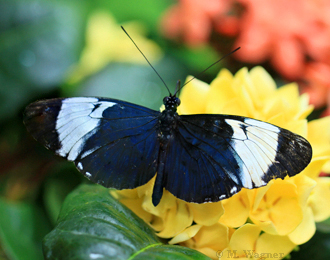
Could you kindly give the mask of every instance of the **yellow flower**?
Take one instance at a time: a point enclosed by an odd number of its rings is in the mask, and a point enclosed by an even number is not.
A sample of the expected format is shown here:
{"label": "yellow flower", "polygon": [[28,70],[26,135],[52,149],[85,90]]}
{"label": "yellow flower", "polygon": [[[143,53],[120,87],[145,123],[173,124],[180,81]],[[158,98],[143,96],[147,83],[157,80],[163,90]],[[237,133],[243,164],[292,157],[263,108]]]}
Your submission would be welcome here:
{"label": "yellow flower", "polygon": [[[146,61],[116,22],[109,12],[97,11],[92,14],[88,20],[86,32],[86,45],[83,51],[79,62],[71,71],[68,82],[71,83],[75,83],[81,80],[81,79],[94,73],[101,69],[110,62],[116,61],[123,62],[138,63],[147,65]],[[137,42],[139,47],[151,62],[152,61],[159,59],[161,55],[161,49],[153,42],[143,37],[145,31],[142,25],[137,22],[127,22],[123,24],[123,26],[133,39]]]}
{"label": "yellow flower", "polygon": [[283,236],[271,235],[266,233],[260,234],[261,230],[257,225],[247,223],[236,230],[231,237],[228,247],[220,252],[217,250],[217,255],[221,257],[221,259],[243,258],[260,259],[281,259],[291,251],[295,246],[287,237]]}
{"label": "yellow flower", "polygon": [[154,207],[151,200],[152,191],[155,179],[154,178],[146,184],[133,190],[124,190],[112,192],[113,195],[120,199],[120,201],[128,207],[157,231],[159,236],[163,238],[171,238],[183,231],[187,228],[191,226],[193,222],[200,225],[209,226],[217,223],[220,217],[223,213],[223,208],[221,202],[201,204],[188,203],[176,198],[166,190],[158,206]]}
{"label": "yellow flower", "polygon": [[259,259],[281,259],[292,251],[296,246],[306,242],[312,237],[315,231],[315,222],[327,219],[330,215],[330,178],[319,177],[320,172],[329,169],[330,149],[330,117],[307,122],[306,118],[313,109],[308,103],[308,95],[299,95],[297,84],[291,83],[276,89],[276,83],[262,67],[255,67],[249,72],[245,67],[233,75],[227,70],[223,69],[210,85],[196,79],[183,88],[180,99],[179,113],[184,114],[204,113],[233,114],[255,118],[280,126],[305,137],[309,140],[313,148],[313,157],[309,166],[301,173],[291,178],[271,180],[267,186],[252,190],[244,189],[230,198],[216,203],[195,204],[181,201],[166,191],[159,205],[154,207],[151,201],[151,195],[154,179],[145,185],[133,190],[115,191],[116,196],[157,231],[159,236],[165,238],[171,238],[169,244],[179,244],[196,249],[214,259],[223,259],[237,257]]}

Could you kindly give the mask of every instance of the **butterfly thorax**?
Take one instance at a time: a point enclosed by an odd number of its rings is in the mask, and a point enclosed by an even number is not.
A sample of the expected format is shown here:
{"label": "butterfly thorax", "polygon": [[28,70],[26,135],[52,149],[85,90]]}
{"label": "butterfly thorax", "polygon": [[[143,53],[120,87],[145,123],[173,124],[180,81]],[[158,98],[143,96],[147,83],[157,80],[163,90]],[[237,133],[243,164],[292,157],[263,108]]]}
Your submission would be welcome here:
{"label": "butterfly thorax", "polygon": [[165,110],[162,111],[159,116],[159,130],[158,137],[161,143],[165,144],[166,143],[173,137],[173,130],[176,129],[177,125],[176,123],[178,119],[177,108],[180,104],[180,99],[174,96],[170,96],[164,98],[163,102],[165,106]]}

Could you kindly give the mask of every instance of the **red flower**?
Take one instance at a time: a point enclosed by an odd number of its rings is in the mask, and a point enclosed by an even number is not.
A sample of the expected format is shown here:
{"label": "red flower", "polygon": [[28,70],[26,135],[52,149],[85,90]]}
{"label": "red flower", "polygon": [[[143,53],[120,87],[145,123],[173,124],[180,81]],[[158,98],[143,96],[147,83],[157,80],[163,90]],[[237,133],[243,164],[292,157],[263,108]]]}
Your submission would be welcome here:
{"label": "red flower", "polygon": [[180,0],[177,5],[172,6],[165,14],[162,20],[162,28],[163,32],[167,37],[175,39],[176,38],[181,38],[186,43],[191,46],[196,46],[207,42],[212,30],[212,19],[213,19],[229,10],[232,1],[207,0],[207,5],[204,0]]}
{"label": "red flower", "polygon": [[[297,0],[293,1],[281,0],[274,1],[266,0],[239,0],[235,1],[219,0],[211,0],[206,2],[201,0],[180,0],[177,5],[168,10],[162,22],[164,33],[171,38],[179,38],[191,46],[203,44],[210,40],[210,35],[215,33],[221,36],[231,37],[235,36],[235,42],[233,48],[240,46],[241,50],[234,54],[237,60],[249,63],[262,63],[268,61],[275,69],[281,75],[287,80],[300,82],[303,90],[311,95],[311,102],[319,107],[330,102],[330,0]],[[212,37],[212,45],[221,48],[218,36],[215,43]],[[326,113],[330,114],[330,109]]]}
{"label": "red flower", "polygon": [[[321,107],[325,104],[330,104],[330,64],[319,62],[310,62],[305,65],[305,69],[302,78],[303,79],[300,84],[302,92],[307,92],[310,97],[310,102],[317,107]],[[330,105],[324,113],[323,116],[330,115]]]}

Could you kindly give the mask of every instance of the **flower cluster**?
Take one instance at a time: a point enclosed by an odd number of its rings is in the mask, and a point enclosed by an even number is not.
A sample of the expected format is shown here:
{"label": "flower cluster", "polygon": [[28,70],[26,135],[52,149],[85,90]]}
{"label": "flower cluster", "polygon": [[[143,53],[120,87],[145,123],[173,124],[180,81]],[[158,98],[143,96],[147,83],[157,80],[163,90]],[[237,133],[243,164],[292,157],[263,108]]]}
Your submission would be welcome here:
{"label": "flower cluster", "polygon": [[278,88],[273,80],[263,68],[255,67],[250,72],[245,68],[241,69],[234,75],[224,68],[210,85],[195,79],[183,89],[180,97],[181,103],[179,110],[180,114],[209,113],[234,114],[259,119],[280,126],[305,137],[311,144],[313,148],[313,157],[311,162],[305,170],[296,176],[289,178],[272,180],[267,186],[251,190],[245,189],[228,199],[214,203],[197,204],[185,202],[176,198],[166,190],[159,205],[155,208],[150,200],[155,177],[145,185],[132,190],[125,190],[113,192],[116,196],[146,222],[152,226],[160,237],[170,239],[169,244],[179,244],[196,249],[216,260],[221,254],[222,259],[237,257],[250,257],[252,253],[255,259],[268,257],[279,259],[290,253],[296,246],[304,243],[312,237],[315,231],[315,222],[322,221],[330,217],[330,179],[326,177],[319,177],[321,170],[325,171],[330,158],[330,118],[326,117],[308,122],[306,118],[314,108],[309,103],[307,94],[299,95],[297,84],[288,84]]}
{"label": "flower cluster", "polygon": [[[234,46],[240,46],[241,50],[234,55],[240,61],[251,63],[258,63],[269,61],[278,73],[283,77],[289,80],[298,81],[303,91],[310,93],[310,100],[317,108],[330,103],[330,18],[329,14],[330,8],[330,2],[326,0],[304,0],[290,1],[282,0],[274,1],[252,0],[212,0],[206,6],[202,0],[189,1],[185,0],[179,0],[178,4],[169,9],[163,17],[162,26],[165,35],[171,38],[181,38],[188,44],[192,46],[203,44],[209,41],[215,46],[221,44],[221,37],[234,37]],[[218,34],[217,38],[211,39],[212,32]],[[324,114],[330,114],[330,109]]]}
{"label": "flower cluster", "polygon": [[[109,62],[124,62],[146,64],[146,62],[142,55],[137,51],[135,47],[109,12],[99,11],[94,11],[91,15],[88,21],[86,32],[86,44],[81,56],[79,63],[70,70],[68,82],[71,83],[75,83],[79,81],[83,78],[89,76],[105,67]],[[139,43],[140,48],[144,50],[144,54],[148,57],[149,60],[154,61],[158,59],[162,56],[162,52],[158,45],[152,41],[144,37],[145,32],[144,27],[140,23],[132,21],[124,23],[123,27],[130,33],[131,37]]]}

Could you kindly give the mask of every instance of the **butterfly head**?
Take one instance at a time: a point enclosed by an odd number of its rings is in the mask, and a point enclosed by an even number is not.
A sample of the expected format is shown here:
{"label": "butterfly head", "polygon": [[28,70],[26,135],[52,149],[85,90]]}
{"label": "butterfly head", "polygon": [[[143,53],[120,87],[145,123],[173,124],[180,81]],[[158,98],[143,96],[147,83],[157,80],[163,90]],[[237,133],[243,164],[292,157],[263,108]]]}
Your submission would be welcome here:
{"label": "butterfly head", "polygon": [[180,102],[181,102],[179,98],[174,95],[174,96],[171,95],[166,97],[163,100],[163,104],[165,105],[165,109],[168,111],[172,111],[174,113],[176,112],[177,108],[180,104]]}

